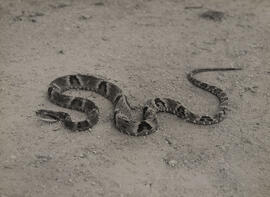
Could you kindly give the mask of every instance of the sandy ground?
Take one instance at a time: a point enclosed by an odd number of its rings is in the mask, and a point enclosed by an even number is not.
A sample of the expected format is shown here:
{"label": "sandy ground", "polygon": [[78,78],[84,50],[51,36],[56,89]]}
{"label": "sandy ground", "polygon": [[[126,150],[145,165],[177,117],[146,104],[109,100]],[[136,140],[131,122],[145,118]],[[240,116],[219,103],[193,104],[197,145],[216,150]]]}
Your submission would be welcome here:
{"label": "sandy ground", "polygon": [[[88,196],[131,197],[191,197],[195,196],[206,197],[270,197],[270,117],[269,113],[270,91],[270,0],[203,0],[199,1],[169,0],[116,0],[112,1],[68,0],[0,0],[0,133],[0,197]],[[72,133],[57,123],[51,125],[38,120],[34,112],[41,108],[51,109],[70,112],[76,121],[85,117],[82,113],[62,109],[50,103],[46,96],[48,84],[55,78],[66,74],[79,73],[93,74],[109,80],[123,89],[133,106],[142,106],[147,99],[159,96],[169,97],[179,100],[196,113],[214,113],[218,103],[215,97],[191,85],[186,78],[186,73],[193,69],[204,67],[243,67],[244,71],[230,72],[203,73],[197,78],[222,88],[228,93],[230,100],[230,111],[226,120],[216,126],[197,126],[183,121],[169,114],[159,114],[159,131],[147,137],[130,137],[119,132],[112,123],[112,104],[102,97],[88,92],[69,92],[73,94],[92,98],[100,108],[101,114],[100,121],[90,132]],[[216,21],[199,16],[209,9],[224,12],[225,16],[222,21]]]}

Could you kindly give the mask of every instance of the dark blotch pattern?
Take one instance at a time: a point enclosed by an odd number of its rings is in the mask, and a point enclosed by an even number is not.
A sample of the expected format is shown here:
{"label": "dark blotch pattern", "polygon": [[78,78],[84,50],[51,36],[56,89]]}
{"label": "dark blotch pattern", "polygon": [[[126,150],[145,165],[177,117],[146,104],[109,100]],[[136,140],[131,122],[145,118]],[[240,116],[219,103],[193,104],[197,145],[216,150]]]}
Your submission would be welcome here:
{"label": "dark blotch pattern", "polygon": [[82,109],[83,99],[78,97],[74,98],[71,102],[71,105],[72,109]]}
{"label": "dark blotch pattern", "polygon": [[54,88],[50,87],[48,89],[48,93],[49,99],[51,97],[53,89]]}
{"label": "dark blotch pattern", "polygon": [[221,96],[219,97],[226,97],[227,96],[225,92],[222,91],[219,95]]}
{"label": "dark blotch pattern", "polygon": [[66,95],[64,95],[58,92],[54,91],[52,93],[52,97],[51,95],[50,99],[52,102],[57,104],[61,106],[67,106],[70,101],[71,97]]}
{"label": "dark blotch pattern", "polygon": [[175,113],[175,109],[178,108],[176,107],[181,105],[181,103],[176,101],[169,98],[166,98],[167,105],[166,112],[174,114]]}
{"label": "dark blotch pattern", "polygon": [[147,114],[146,113],[148,109],[148,107],[144,107],[143,110],[143,114]]}
{"label": "dark blotch pattern", "polygon": [[220,94],[224,91],[220,90],[222,89],[216,88],[213,93],[217,96],[220,97]]}
{"label": "dark blotch pattern", "polygon": [[86,119],[85,121],[81,121],[77,123],[77,129],[80,131],[82,131],[90,127],[90,125],[88,121]]}
{"label": "dark blotch pattern", "polygon": [[207,92],[208,91],[213,94],[216,89],[216,87],[214,86],[208,86],[207,88]]}
{"label": "dark blotch pattern", "polygon": [[72,130],[76,130],[76,123],[75,123],[71,121],[64,121],[64,123],[65,127]]}
{"label": "dark blotch pattern", "polygon": [[115,100],[114,102],[114,106],[115,105],[119,102],[120,98],[124,95],[120,94],[122,95],[118,95]]}
{"label": "dark blotch pattern", "polygon": [[228,100],[228,97],[226,96],[224,97],[220,97],[219,99],[220,103],[222,103]]}
{"label": "dark blotch pattern", "polygon": [[91,110],[95,108],[97,108],[97,107],[94,102],[90,101],[91,100],[86,100],[86,101],[84,105],[84,110],[87,111]]}
{"label": "dark blotch pattern", "polygon": [[89,123],[89,127],[91,127],[97,123],[99,119],[99,112],[98,108],[94,108],[96,109],[93,109],[89,112],[87,112],[87,119]]}
{"label": "dark blotch pattern", "polygon": [[205,83],[201,83],[200,86],[202,89],[206,89],[208,86],[209,85]]}
{"label": "dark blotch pattern", "polygon": [[138,133],[142,132],[144,129],[149,130],[153,129],[152,128],[151,125],[144,121],[143,121],[139,124],[138,129]]}
{"label": "dark blotch pattern", "polygon": [[181,118],[182,118],[186,117],[185,110],[185,108],[183,106],[179,106],[176,111],[176,115]]}
{"label": "dark blotch pattern", "polygon": [[115,103],[115,101],[114,101],[116,96],[119,95],[120,91],[121,93],[121,89],[115,85],[111,83],[108,83],[109,88],[108,92],[109,90],[109,95],[108,93],[107,98],[113,103]]}
{"label": "dark blotch pattern", "polygon": [[81,85],[79,80],[76,75],[71,75],[69,79],[70,81],[70,85],[73,87],[77,87]]}
{"label": "dark blotch pattern", "polygon": [[102,81],[98,86],[98,93],[106,97],[107,93],[107,82],[106,81]]}
{"label": "dark blotch pattern", "polygon": [[160,109],[166,108],[166,105],[160,98],[156,98],[154,101],[157,107]]}
{"label": "dark blotch pattern", "polygon": [[148,107],[144,107],[143,110],[143,119],[144,121],[147,117],[147,113]]}
{"label": "dark blotch pattern", "polygon": [[203,121],[201,122],[205,121],[212,122],[214,120],[209,116],[201,116],[200,121]]}

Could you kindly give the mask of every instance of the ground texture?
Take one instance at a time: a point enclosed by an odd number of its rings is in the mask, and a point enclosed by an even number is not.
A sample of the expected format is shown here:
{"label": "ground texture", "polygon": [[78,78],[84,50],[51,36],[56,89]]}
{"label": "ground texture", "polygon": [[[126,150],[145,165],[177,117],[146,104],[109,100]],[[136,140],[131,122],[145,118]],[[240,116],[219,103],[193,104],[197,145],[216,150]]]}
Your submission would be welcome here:
{"label": "ground texture", "polygon": [[[122,197],[194,197],[268,197],[270,193],[270,65],[270,0],[202,0],[198,1],[180,0],[124,0],[104,1],[82,0],[0,0],[0,193],[0,197],[95,196]],[[244,71],[230,72],[202,73],[198,78],[226,90],[229,96],[230,111],[226,120],[216,126],[199,126],[184,122],[174,116],[166,114],[159,114],[160,129],[155,134],[145,137],[131,137],[118,132],[113,125],[111,103],[102,97],[93,93],[71,91],[70,94],[92,98],[100,108],[101,114],[99,123],[89,132],[73,133],[65,129],[59,124],[49,124],[39,121],[35,115],[35,110],[42,108],[67,111],[77,120],[84,118],[83,114],[63,109],[50,103],[46,96],[48,84],[55,78],[67,74],[82,73],[100,76],[116,84],[124,90],[133,106],[142,106],[147,99],[155,97],[169,97],[179,100],[196,113],[214,113],[218,103],[215,97],[191,85],[186,79],[186,73],[195,68],[204,67],[242,67]],[[209,10],[219,11],[225,14],[209,15]]]}

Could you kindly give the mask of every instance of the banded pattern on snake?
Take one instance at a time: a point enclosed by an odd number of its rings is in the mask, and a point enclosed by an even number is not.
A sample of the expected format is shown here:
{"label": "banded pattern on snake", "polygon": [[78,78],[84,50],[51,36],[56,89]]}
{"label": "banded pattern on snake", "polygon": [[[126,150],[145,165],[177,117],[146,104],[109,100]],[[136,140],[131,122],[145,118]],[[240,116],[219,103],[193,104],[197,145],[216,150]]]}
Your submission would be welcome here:
{"label": "banded pattern on snake", "polygon": [[228,104],[228,98],[225,92],[217,87],[200,81],[194,78],[195,74],[203,72],[216,71],[226,71],[241,70],[241,68],[205,68],[203,69],[196,69],[187,74],[187,78],[192,84],[200,88],[209,92],[217,97],[219,101],[219,107],[217,112],[212,117],[207,115],[199,115],[190,111],[179,102],[169,98],[155,98],[147,101],[143,108],[142,121],[134,121],[132,114],[132,109],[126,96],[120,88],[114,84],[103,79],[93,76],[80,74],[63,76],[56,79],[51,82],[48,89],[48,97],[51,102],[59,106],[70,109],[81,111],[85,113],[87,117],[85,120],[77,122],[73,122],[69,114],[64,112],[59,112],[48,110],[39,110],[35,113],[40,117],[44,119],[56,121],[61,121],[65,127],[73,131],[82,131],[93,127],[99,121],[99,110],[95,103],[87,99],[79,97],[71,97],[62,93],[70,89],[75,89],[92,91],[103,96],[111,101],[114,106],[114,123],[116,127],[121,132],[133,136],[143,136],[148,135],[154,132],[158,129],[157,112],[165,112],[173,114],[188,122],[201,125],[209,125],[221,122],[225,117]]}

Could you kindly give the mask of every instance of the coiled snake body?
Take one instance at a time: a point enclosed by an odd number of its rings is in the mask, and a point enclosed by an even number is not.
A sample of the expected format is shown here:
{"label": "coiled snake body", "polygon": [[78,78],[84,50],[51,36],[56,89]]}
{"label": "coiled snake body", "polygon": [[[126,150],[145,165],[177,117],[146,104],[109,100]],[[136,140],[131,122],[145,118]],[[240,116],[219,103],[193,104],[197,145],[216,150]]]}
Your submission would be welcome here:
{"label": "coiled snake body", "polygon": [[184,120],[195,124],[204,125],[209,125],[221,122],[225,116],[228,104],[228,97],[224,91],[216,87],[200,81],[194,78],[194,75],[201,72],[216,71],[224,71],[241,70],[241,68],[206,68],[202,69],[196,69],[192,71],[187,75],[187,79],[194,85],[215,95],[219,101],[219,107],[217,112],[212,117],[207,115],[198,115],[190,111],[179,102],[169,98],[155,98],[147,101],[143,108],[142,121],[135,121],[132,116],[132,109],[126,97],[121,89],[114,84],[103,79],[93,76],[80,74],[63,76],[56,79],[51,82],[48,89],[48,97],[51,102],[62,107],[76,110],[84,112],[87,117],[84,121],[74,122],[71,119],[70,115],[64,112],[57,112],[49,110],[39,110],[35,113],[40,117],[62,122],[65,126],[67,128],[74,131],[76,130],[81,131],[86,130],[94,126],[98,122],[99,116],[99,111],[95,103],[87,99],[79,97],[74,97],[63,94],[66,90],[73,89],[88,90],[99,94],[110,100],[114,106],[114,122],[116,127],[123,133],[134,136],[143,136],[148,135],[156,131],[158,127],[157,116],[157,112],[165,112],[173,114]]}

